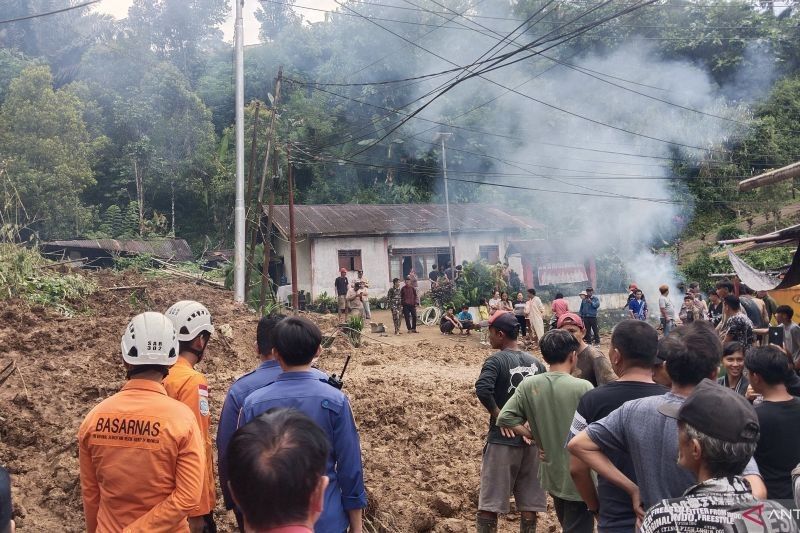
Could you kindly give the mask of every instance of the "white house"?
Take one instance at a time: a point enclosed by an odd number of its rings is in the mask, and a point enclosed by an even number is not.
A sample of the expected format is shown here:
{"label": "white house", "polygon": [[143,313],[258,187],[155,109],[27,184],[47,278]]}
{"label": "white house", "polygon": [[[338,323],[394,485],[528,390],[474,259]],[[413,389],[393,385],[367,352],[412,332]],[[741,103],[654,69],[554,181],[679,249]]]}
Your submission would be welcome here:
{"label": "white house", "polygon": [[[372,205],[354,204],[335,205],[295,205],[298,288],[317,298],[322,292],[335,296],[334,280],[344,266],[352,279],[360,269],[369,280],[371,296],[379,297],[385,295],[394,277],[402,279],[413,269],[418,277],[420,292],[429,290],[428,275],[434,265],[448,264],[448,226],[445,206],[437,204]],[[495,262],[505,257],[509,241],[519,239],[523,231],[540,230],[542,226],[525,215],[511,214],[499,207],[483,204],[451,204],[450,211],[455,264],[480,259]],[[273,227],[273,247],[276,252],[275,264],[270,270],[276,281],[284,278],[284,283],[291,283],[291,271],[289,237],[289,210],[287,205],[274,206]],[[287,290],[282,287],[279,296],[286,294]]]}

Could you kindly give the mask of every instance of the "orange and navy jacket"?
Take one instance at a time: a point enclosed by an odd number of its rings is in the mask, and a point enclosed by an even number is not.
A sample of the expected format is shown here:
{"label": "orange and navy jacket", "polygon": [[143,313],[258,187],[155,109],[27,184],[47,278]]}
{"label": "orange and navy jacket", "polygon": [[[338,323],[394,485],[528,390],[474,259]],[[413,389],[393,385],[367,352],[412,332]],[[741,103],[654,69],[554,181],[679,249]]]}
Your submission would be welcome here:
{"label": "orange and navy jacket", "polygon": [[216,492],[213,465],[212,439],[210,433],[210,404],[208,384],[206,378],[199,372],[193,369],[189,361],[180,355],[177,361],[170,369],[168,376],[164,379],[163,384],[168,395],[189,407],[196,417],[205,451],[205,462],[206,466],[203,476],[203,489],[198,509],[189,513],[191,517],[203,516],[212,512],[216,503]]}
{"label": "orange and navy jacket", "polygon": [[120,392],[101,402],[89,412],[79,429],[80,484],[88,533],[123,532],[127,533],[152,532],[189,532],[187,517],[199,504],[203,482],[205,452],[193,414],[186,406],[168,397],[163,386],[150,380],[130,379]]}

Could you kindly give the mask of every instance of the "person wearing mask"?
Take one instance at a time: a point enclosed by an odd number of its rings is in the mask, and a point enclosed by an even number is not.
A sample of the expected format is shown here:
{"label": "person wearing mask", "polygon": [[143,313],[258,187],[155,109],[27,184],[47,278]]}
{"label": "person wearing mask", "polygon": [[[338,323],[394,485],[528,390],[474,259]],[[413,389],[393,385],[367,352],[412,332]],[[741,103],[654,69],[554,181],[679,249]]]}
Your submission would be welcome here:
{"label": "person wearing mask", "polygon": [[405,280],[405,284],[400,291],[400,296],[402,304],[402,310],[408,332],[413,333],[417,333],[417,315],[416,308],[418,300],[417,292],[413,285],[413,281],[409,275]]}
{"label": "person wearing mask", "polygon": [[784,328],[784,348],[792,360],[792,364],[795,369],[800,369],[800,326],[793,322],[793,317],[794,311],[789,305],[781,305],[776,308],[775,316],[778,324]]}
{"label": "person wearing mask", "polygon": [[674,327],[676,318],[673,304],[669,296],[669,288],[666,284],[659,287],[660,296],[658,302],[660,314],[660,318],[663,334],[664,336],[668,336]]}
{"label": "person wearing mask", "polygon": [[[227,451],[231,438],[236,430],[240,411],[246,398],[255,391],[272,384],[283,371],[274,356],[272,342],[270,335],[275,326],[285,317],[281,315],[272,315],[260,319],[257,326],[255,350],[260,362],[259,366],[253,371],[242,376],[232,384],[225,398],[220,416],[216,440],[218,453],[218,468],[220,485],[226,509],[234,509],[240,531],[244,531],[240,512],[234,508],[234,503],[228,487],[228,474]],[[312,369],[321,380],[328,380],[328,375],[318,370]]]}
{"label": "person wearing mask", "polygon": [[312,533],[316,522],[323,512],[325,494],[331,480],[326,476],[326,463],[330,454],[330,445],[325,432],[316,425],[313,420],[298,410],[286,408],[269,410],[235,432],[228,451],[231,466],[230,485],[232,496],[243,512],[245,526],[241,531],[271,533]]}
{"label": "person wearing mask", "polygon": [[536,290],[532,288],[527,290],[528,295],[528,299],[525,305],[525,315],[529,328],[529,334],[535,335],[537,342],[540,341],[544,334],[544,318],[545,308],[541,300],[536,294]]}
{"label": "person wearing mask", "polygon": [[394,278],[392,281],[392,286],[388,291],[387,296],[387,300],[392,316],[394,328],[394,335],[400,335],[401,320],[403,313],[403,307],[402,303],[400,282],[399,278]]}
{"label": "person wearing mask", "polygon": [[750,492],[742,472],[753,456],[759,437],[759,421],[751,405],[738,394],[707,379],[702,381],[682,404],[668,403],[659,407],[659,413],[673,421],[677,430],[678,465],[697,480],[678,497],[661,501],[647,511],[643,518],[640,533],[682,533],[686,531],[701,531],[710,533],[745,532],[751,530],[747,522],[752,522],[755,529],[766,532],[797,532],[797,526],[788,510],[776,502],[758,501]]}
{"label": "person wearing mask", "polygon": [[633,293],[633,298],[628,300],[627,305],[629,310],[630,318],[635,320],[646,321],[648,317],[648,311],[647,304],[644,298],[642,291],[636,288]]}
{"label": "person wearing mask", "polygon": [[598,311],[600,304],[599,298],[595,296],[593,288],[589,287],[582,294],[582,299],[579,312],[581,318],[585,326],[586,332],[586,336],[585,343],[590,344],[600,345],[600,338],[597,319]]}
{"label": "person wearing mask", "polygon": [[498,426],[537,443],[544,458],[539,470],[539,480],[543,489],[549,493],[562,531],[566,533],[594,533],[593,515],[587,507],[570,476],[569,455],[563,444],[581,397],[594,387],[588,382],[571,376],[577,361],[578,342],[574,336],[564,330],[553,330],[545,334],[540,344],[540,349],[549,369],[546,373],[535,375],[524,380],[501,410],[497,420]]}
{"label": "person wearing mask", "polygon": [[80,426],[78,434],[81,491],[87,531],[152,531],[189,532],[188,514],[198,508],[203,492],[206,464],[203,440],[194,413],[184,404],[168,396],[161,382],[178,360],[179,343],[172,322],[161,313],[148,312],[135,316],[125,329],[121,344],[121,351],[128,379],[121,391],[102,401],[89,412]]}
{"label": "person wearing mask", "polygon": [[585,338],[585,329],[580,317],[574,313],[567,312],[560,317],[557,323],[557,329],[566,330],[576,338],[579,342],[575,375],[590,382],[594,387],[615,381],[617,377],[608,358],[597,348],[586,343]]}
{"label": "person wearing mask", "polygon": [[749,385],[749,380],[744,374],[745,363],[744,348],[740,343],[734,341],[725,344],[723,348],[722,361],[723,368],[725,369],[725,375],[717,379],[719,384],[725,387],[730,388],[739,394],[745,396]]}
{"label": "person wearing mask", "polygon": [[491,347],[497,351],[486,359],[475,385],[476,395],[489,414],[488,434],[482,457],[478,509],[476,521],[478,533],[496,533],[498,514],[507,514],[510,510],[510,496],[514,495],[517,510],[521,513],[520,533],[536,533],[537,512],[547,512],[546,496],[539,483],[537,476],[539,468],[539,450],[535,444],[515,435],[511,430],[497,426],[496,421],[500,411],[525,377],[546,372],[544,365],[530,354],[521,350],[518,345],[519,323],[511,313],[497,311],[487,321],[480,323],[482,331],[486,331]]}
{"label": "person wearing mask", "polygon": [[786,387],[786,382],[793,374],[785,353],[781,348],[772,344],[752,349],[745,357],[745,365],[749,373],[750,384],[755,392],[762,395],[763,399],[755,408],[761,429],[761,435],[755,451],[755,459],[758,464],[767,489],[767,498],[772,499],[793,499],[791,470],[800,463],[800,448],[797,444],[800,440],[800,399],[789,394]]}
{"label": "person wearing mask", "polygon": [[716,290],[709,293],[708,318],[712,325],[716,328],[721,323],[723,316],[723,303]]}
{"label": "person wearing mask", "polygon": [[516,300],[513,307],[513,312],[520,325],[520,333],[523,338],[527,337],[527,321],[525,312],[526,310],[526,306],[524,298],[521,292],[516,295]]}
{"label": "person wearing mask", "polygon": [[338,313],[338,320],[341,321],[347,317],[347,297],[349,286],[349,281],[347,277],[347,269],[343,267],[340,270],[340,276],[335,279],[335,289],[337,297]]}
{"label": "person wearing mask", "polygon": [[[696,321],[679,328],[659,341],[657,356],[665,360],[666,369],[672,382],[671,391],[662,396],[652,396],[627,402],[606,417],[590,424],[568,443],[569,451],[601,476],[627,493],[631,499],[634,512],[641,517],[644,510],[664,499],[677,497],[696,482],[693,475],[677,466],[678,452],[678,428],[674,420],[664,420],[659,410],[663,405],[682,404],[700,382],[707,378],[715,380],[722,350],[718,336],[708,323]],[[751,461],[743,472],[753,490],[753,495],[758,498],[765,498],[766,490],[755,463]],[[608,456],[615,453],[629,456],[635,470],[635,482],[618,469]]]}
{"label": "person wearing mask", "polygon": [[755,338],[753,331],[753,324],[741,308],[740,299],[733,295],[728,295],[723,300],[723,312],[724,320],[722,330],[723,342],[726,343],[735,341],[740,343],[744,348],[746,353],[748,348],[754,344]]}
{"label": "person wearing mask", "polygon": [[213,451],[210,430],[210,393],[207,380],[195,367],[203,359],[210,339],[214,332],[211,314],[205,306],[198,302],[190,300],[176,302],[165,314],[173,323],[179,343],[178,359],[164,380],[163,385],[168,395],[189,407],[195,415],[205,447],[206,466],[203,481],[203,491],[199,506],[190,513],[189,524],[192,532],[215,533],[216,529],[213,514],[213,510],[216,504],[216,494],[213,463]]}
{"label": "person wearing mask", "polygon": [[[571,424],[567,442],[586,428],[588,424],[602,419],[628,401],[646,397],[666,394],[668,389],[655,383],[652,378],[652,368],[655,363],[658,340],[658,332],[649,324],[636,320],[623,320],[612,331],[609,355],[615,372],[619,377],[617,381],[606,384],[589,391],[581,397]],[[604,533],[628,533],[635,530],[636,518],[629,495],[601,476],[597,480],[597,488],[593,480],[590,467],[571,454],[570,459],[570,474],[584,502],[598,520],[598,530]],[[632,481],[636,481],[633,463],[628,455],[617,453],[609,453],[609,460]]]}
{"label": "person wearing mask", "polygon": [[[348,398],[342,391],[320,380],[310,367],[313,359],[319,355],[322,336],[320,329],[309,320],[301,317],[288,317],[276,324],[271,336],[276,358],[283,371],[273,384],[256,391],[246,398],[237,424],[241,427],[273,408],[292,407],[299,410],[312,419],[325,433],[332,446],[327,458],[326,475],[330,481],[325,491],[323,511],[314,529],[317,533],[341,533],[348,529],[353,533],[361,533],[363,529],[362,516],[367,501],[363,478],[360,441]],[[229,470],[233,466],[229,459]]]}

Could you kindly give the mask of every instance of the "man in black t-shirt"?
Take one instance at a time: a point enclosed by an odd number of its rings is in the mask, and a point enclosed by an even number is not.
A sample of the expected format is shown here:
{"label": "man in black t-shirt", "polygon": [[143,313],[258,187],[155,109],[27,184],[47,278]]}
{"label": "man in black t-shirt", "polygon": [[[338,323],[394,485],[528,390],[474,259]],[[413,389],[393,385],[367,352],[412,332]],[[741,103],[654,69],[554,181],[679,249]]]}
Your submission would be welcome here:
{"label": "man in black t-shirt", "polygon": [[335,279],[335,287],[337,296],[338,314],[339,320],[341,320],[347,316],[347,303],[346,296],[348,292],[349,285],[349,281],[347,277],[347,269],[343,267],[340,270],[340,276]]}
{"label": "man in black t-shirt", "polygon": [[497,531],[497,515],[509,513],[510,507],[510,495],[514,494],[516,507],[521,514],[520,533],[536,533],[536,512],[547,512],[546,496],[538,479],[538,448],[529,441],[525,441],[508,428],[501,428],[496,425],[496,420],[502,408],[525,377],[546,372],[544,365],[530,354],[518,349],[519,322],[511,312],[497,311],[489,320],[481,323],[481,328],[488,328],[488,340],[493,348],[499,350],[485,361],[475,386],[478,398],[490,413],[488,435],[481,466],[481,480],[477,521],[477,533],[492,533]]}
{"label": "man in black t-shirt", "polygon": [[756,406],[761,434],[754,456],[767,488],[767,498],[772,499],[793,499],[793,494],[791,477],[791,472],[800,461],[800,400],[789,393],[785,384],[788,378],[793,377],[786,354],[779,348],[773,345],[768,345],[750,351],[745,358],[745,365],[749,373],[750,384],[756,393],[763,395],[763,402]]}
{"label": "man in black t-shirt", "polygon": [[[580,400],[567,438],[567,442],[590,424],[605,417],[629,400],[665,394],[668,389],[653,382],[652,373],[658,342],[658,332],[647,323],[639,320],[625,320],[614,327],[608,356],[619,379],[589,391]],[[588,466],[575,456],[570,457],[570,471],[575,484],[588,507],[598,519],[598,531],[605,533],[629,533],[635,529],[636,518],[630,497],[621,489],[599,476],[596,490]],[[629,456],[624,454],[613,454],[608,457],[614,465],[632,480],[636,480],[633,464]]]}

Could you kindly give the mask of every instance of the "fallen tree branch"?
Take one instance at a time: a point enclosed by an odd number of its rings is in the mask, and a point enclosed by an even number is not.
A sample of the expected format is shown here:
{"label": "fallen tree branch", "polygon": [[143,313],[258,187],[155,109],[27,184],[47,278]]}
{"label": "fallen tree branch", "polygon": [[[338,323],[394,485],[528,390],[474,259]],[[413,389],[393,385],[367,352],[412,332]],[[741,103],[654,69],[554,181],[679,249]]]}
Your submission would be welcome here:
{"label": "fallen tree branch", "polygon": [[102,290],[104,290],[108,291],[127,290],[146,289],[146,285],[132,285],[130,286],[119,286],[109,287]]}

